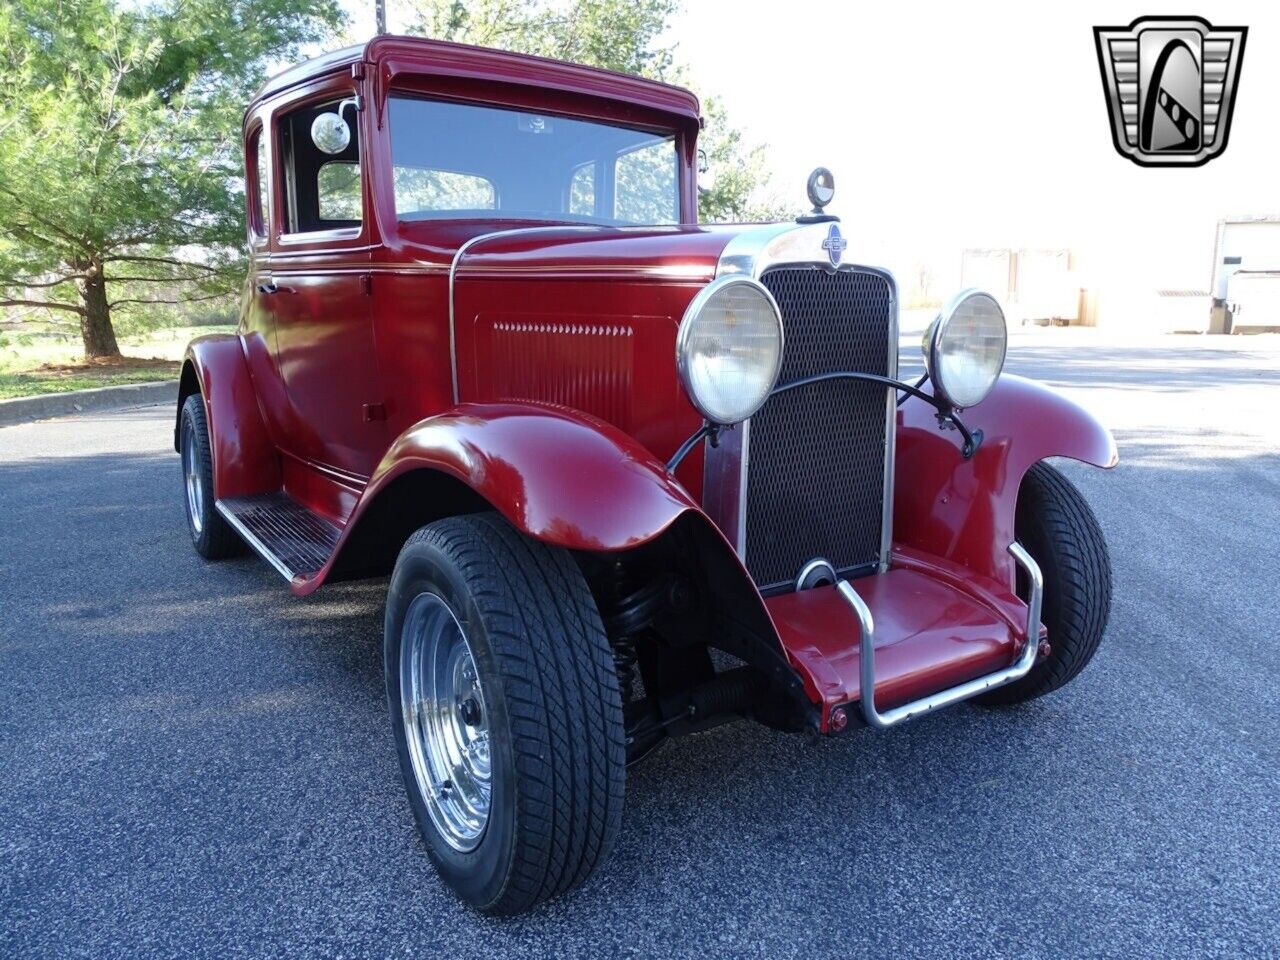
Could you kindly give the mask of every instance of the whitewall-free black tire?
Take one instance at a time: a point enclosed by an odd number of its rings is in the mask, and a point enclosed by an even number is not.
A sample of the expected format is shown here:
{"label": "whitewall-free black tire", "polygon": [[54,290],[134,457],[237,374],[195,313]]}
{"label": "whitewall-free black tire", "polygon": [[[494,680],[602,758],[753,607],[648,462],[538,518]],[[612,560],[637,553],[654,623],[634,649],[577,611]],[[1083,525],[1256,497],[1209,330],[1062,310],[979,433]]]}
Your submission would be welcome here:
{"label": "whitewall-free black tire", "polygon": [[409,800],[430,855],[442,879],[466,902],[486,913],[514,915],[585,881],[609,852],[621,824],[625,781],[625,748],[621,702],[611,649],[587,583],[569,552],[524,537],[495,513],[448,518],[421,528],[404,544],[392,575],[386,609],[384,643],[386,685],[395,741]]}

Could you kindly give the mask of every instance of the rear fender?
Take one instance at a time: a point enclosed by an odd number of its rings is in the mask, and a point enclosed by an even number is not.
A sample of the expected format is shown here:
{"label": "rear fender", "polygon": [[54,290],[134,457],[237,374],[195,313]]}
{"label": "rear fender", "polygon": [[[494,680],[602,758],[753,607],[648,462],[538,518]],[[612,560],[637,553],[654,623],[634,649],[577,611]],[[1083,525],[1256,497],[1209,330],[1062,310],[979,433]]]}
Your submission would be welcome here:
{"label": "rear fender", "polygon": [[178,449],[182,406],[190,395],[197,393],[202,397],[209,427],[214,479],[214,494],[217,499],[259,493],[279,489],[282,481],[278,454],[267,433],[239,337],[223,334],[196,338],[188,347],[181,372],[174,448]]}
{"label": "rear fender", "polygon": [[1048,457],[1066,457],[1104,468],[1113,467],[1119,459],[1112,434],[1084,408],[1043,385],[1015,375],[1003,375],[984,402],[963,412],[966,426],[984,432],[980,447],[969,461],[963,459],[955,429],[940,430],[934,408],[914,397],[900,406],[897,418],[893,527],[894,544],[939,556],[1014,589],[1015,567],[1007,548],[1014,538],[1015,508],[1021,480],[1032,465]]}

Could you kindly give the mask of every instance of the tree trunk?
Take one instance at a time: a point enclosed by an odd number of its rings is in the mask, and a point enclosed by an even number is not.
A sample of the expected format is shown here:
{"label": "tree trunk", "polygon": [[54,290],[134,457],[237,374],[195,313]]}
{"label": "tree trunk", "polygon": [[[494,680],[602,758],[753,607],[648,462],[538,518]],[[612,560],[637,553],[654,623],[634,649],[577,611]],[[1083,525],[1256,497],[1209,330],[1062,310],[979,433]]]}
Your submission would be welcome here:
{"label": "tree trunk", "polygon": [[120,352],[110,317],[110,305],[107,299],[102,263],[94,259],[84,267],[87,277],[78,282],[84,311],[81,315],[81,328],[85,360],[119,357]]}

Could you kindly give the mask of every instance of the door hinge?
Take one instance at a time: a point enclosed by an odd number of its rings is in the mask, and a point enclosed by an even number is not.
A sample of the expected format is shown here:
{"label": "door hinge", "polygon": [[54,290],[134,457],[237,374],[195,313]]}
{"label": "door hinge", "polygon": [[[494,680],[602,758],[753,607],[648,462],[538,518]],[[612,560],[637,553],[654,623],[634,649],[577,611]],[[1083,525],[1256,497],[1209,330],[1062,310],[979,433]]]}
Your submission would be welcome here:
{"label": "door hinge", "polygon": [[378,421],[384,421],[388,418],[385,403],[363,404],[363,416],[364,422],[368,423]]}
{"label": "door hinge", "polygon": [[360,281],[361,290],[364,295],[372,295],[372,275],[366,272],[365,274],[361,274]]}

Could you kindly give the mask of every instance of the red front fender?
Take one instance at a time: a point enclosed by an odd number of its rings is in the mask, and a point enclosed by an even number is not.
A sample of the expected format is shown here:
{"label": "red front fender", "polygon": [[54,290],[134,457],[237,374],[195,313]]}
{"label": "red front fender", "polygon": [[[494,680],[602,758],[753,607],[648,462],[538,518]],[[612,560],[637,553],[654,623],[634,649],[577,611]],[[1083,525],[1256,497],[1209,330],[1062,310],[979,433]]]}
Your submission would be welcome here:
{"label": "red front fender", "polygon": [[386,453],[341,533],[333,557],[314,577],[293,582],[294,591],[309,594],[332,576],[345,577],[390,569],[402,542],[420,526],[457,513],[496,509],[517,529],[539,540],[578,551],[615,552],[644,546],[672,531],[677,520],[686,515],[702,537],[700,549],[727,571],[723,592],[734,597],[738,608],[757,607],[765,630],[771,630],[762,603],[729,545],[681,485],[666,472],[665,465],[632,438],[601,420],[565,407],[525,402],[464,405],[421,421],[401,435]]}
{"label": "red front fender", "polygon": [[633,548],[657,538],[685,511],[699,508],[647,449],[613,426],[576,410],[545,404],[510,402],[463,405],[415,424],[395,441],[377,468],[347,528],[357,527],[368,509],[401,478],[424,470],[454,479],[499,512],[518,529],[538,539],[571,549],[610,552]]}
{"label": "red front fender", "polygon": [[1039,383],[1013,375],[1003,375],[988,398],[962,415],[968,428],[983,430],[983,441],[973,459],[963,460],[956,430],[940,430],[933,408],[916,398],[899,407],[895,473],[893,537],[896,544],[944,558],[1014,588],[1014,565],[1006,548],[1014,538],[1015,505],[1020,484],[1028,469],[1043,458],[1062,456],[1110,469],[1119,458],[1112,434],[1082,407]]}
{"label": "red front fender", "polygon": [[706,588],[713,617],[707,638],[762,670],[804,710],[808,709],[801,681],[789,665],[767,611],[750,578],[722,534],[654,455],[631,437],[603,421],[570,408],[527,402],[464,404],[418,423],[399,437],[382,460],[340,538],[335,555],[317,577],[292,584],[296,593],[311,593],[326,577],[389,567],[400,544],[419,526],[457,512],[495,508],[516,528],[537,539],[573,550],[613,553],[651,544],[661,557],[688,564],[687,574]]}

